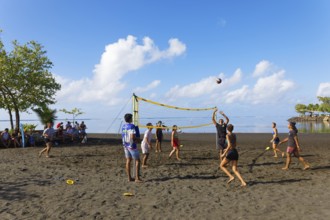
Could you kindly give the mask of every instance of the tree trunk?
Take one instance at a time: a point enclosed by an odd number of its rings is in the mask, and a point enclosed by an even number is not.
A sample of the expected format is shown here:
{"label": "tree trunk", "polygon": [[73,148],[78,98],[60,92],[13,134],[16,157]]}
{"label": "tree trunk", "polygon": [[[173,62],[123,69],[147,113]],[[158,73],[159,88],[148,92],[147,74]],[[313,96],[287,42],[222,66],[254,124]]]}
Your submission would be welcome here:
{"label": "tree trunk", "polygon": [[20,123],[20,116],[18,108],[15,106],[15,110],[16,124],[16,128],[19,128],[20,126],[19,127]]}
{"label": "tree trunk", "polygon": [[9,117],[10,117],[10,121],[11,129],[14,130],[14,126],[12,113],[11,109],[8,109]]}

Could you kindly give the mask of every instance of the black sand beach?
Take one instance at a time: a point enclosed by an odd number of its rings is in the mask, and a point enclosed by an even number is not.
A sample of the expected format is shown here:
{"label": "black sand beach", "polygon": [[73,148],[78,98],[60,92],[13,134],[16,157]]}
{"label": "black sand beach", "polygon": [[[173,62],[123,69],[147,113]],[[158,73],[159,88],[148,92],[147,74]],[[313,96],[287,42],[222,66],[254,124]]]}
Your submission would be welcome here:
{"label": "black sand beach", "polygon": [[[148,168],[142,170],[143,183],[128,182],[125,172],[125,161],[119,134],[90,134],[88,144],[62,145],[53,148],[51,158],[37,157],[41,147],[37,147],[0,149],[0,219],[142,219],[330,219],[330,193],[328,189],[330,185],[330,134],[299,134],[303,157],[310,163],[311,169],[304,171],[295,157],[288,172],[282,170],[285,158],[274,158],[272,152],[264,149],[270,145],[271,134],[238,134],[239,169],[248,186],[242,189],[237,179],[228,185],[226,176],[219,168],[218,156],[215,147],[215,134],[179,134],[183,146],[181,153],[182,161],[177,161],[173,158],[169,160],[168,155],[171,149],[168,135],[166,135],[162,153],[151,152]],[[65,182],[69,179],[75,182],[71,185]],[[287,134],[280,134],[280,139],[284,138]],[[283,150],[287,147],[282,145],[279,149]],[[129,192],[133,196],[123,196]]]}

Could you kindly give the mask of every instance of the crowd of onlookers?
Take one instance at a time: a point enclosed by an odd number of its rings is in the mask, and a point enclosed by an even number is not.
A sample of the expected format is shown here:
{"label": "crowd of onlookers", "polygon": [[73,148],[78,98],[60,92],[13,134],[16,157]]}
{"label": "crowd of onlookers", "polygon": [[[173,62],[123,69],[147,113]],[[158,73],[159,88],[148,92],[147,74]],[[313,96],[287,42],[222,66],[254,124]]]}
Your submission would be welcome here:
{"label": "crowd of onlookers", "polygon": [[[0,134],[1,141],[0,143],[0,147],[6,147],[4,148],[15,147],[23,147],[23,139],[24,141],[24,147],[35,146],[40,144],[44,144],[43,135],[42,137],[43,131],[35,131],[31,130],[27,131],[24,131],[24,139],[22,136],[20,129],[17,128],[11,131],[6,127]],[[63,143],[70,143],[78,141],[82,143],[87,143],[87,136],[86,129],[87,129],[86,125],[83,120],[80,124],[76,121],[72,124],[69,120],[64,127],[63,122],[57,123],[54,129],[55,134],[54,135],[54,140],[55,145]]]}

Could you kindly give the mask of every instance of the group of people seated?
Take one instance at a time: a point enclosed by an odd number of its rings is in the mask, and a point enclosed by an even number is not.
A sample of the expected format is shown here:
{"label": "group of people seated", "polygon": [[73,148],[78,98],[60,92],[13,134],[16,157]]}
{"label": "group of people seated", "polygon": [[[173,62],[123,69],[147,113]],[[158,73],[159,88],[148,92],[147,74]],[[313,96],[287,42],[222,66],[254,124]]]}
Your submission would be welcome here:
{"label": "group of people seated", "polygon": [[[0,136],[1,138],[1,145],[6,148],[13,147],[21,147],[23,144],[23,140],[22,135],[19,129],[17,128],[11,132],[10,133],[8,128],[5,128],[5,130],[1,132]],[[35,146],[35,139],[31,131],[28,133],[24,133],[24,146]]]}
{"label": "group of people seated", "polygon": [[[77,121],[73,123],[68,121],[64,127],[63,122],[59,122],[56,126],[55,142],[60,142],[64,143],[68,140],[72,142],[77,141],[81,141],[81,143],[87,143],[87,136],[86,129],[87,129],[86,125],[83,120],[80,124]],[[0,147],[8,148],[11,147],[23,147],[23,140],[22,135],[19,128],[17,128],[11,131],[6,127],[0,134]],[[36,142],[41,141],[43,144],[42,134],[38,132],[28,131],[24,131],[24,146],[36,146]]]}
{"label": "group of people seated", "polygon": [[56,126],[56,138],[62,141],[63,143],[67,139],[71,140],[72,142],[76,140],[82,140],[82,144],[83,143],[87,142],[87,136],[86,129],[87,129],[86,125],[83,120],[80,124],[76,121],[73,123],[72,123],[69,121],[68,121],[65,126],[65,128],[63,122],[59,122]]}

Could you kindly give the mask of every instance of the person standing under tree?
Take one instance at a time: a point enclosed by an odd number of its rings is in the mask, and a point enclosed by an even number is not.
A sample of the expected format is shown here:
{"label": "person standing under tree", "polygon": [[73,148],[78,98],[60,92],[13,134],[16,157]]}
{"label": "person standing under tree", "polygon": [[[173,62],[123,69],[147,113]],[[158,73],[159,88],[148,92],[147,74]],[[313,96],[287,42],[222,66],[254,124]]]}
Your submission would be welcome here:
{"label": "person standing under tree", "polygon": [[226,142],[227,126],[229,122],[229,118],[225,115],[223,111],[218,112],[226,119],[226,122],[222,119],[219,120],[219,123],[216,122],[216,113],[218,109],[216,108],[213,113],[212,119],[213,123],[216,127],[217,131],[217,142],[216,149],[218,150],[219,154],[220,162],[221,160],[221,156],[226,148]]}
{"label": "person standing under tree", "polygon": [[139,172],[140,160],[139,152],[137,148],[136,128],[134,124],[132,124],[132,114],[128,113],[124,115],[124,118],[126,123],[122,126],[122,140],[125,154],[126,162],[126,171],[128,178],[128,182],[132,181],[131,170],[131,162],[133,158],[135,161],[135,182],[142,182],[142,181],[139,176]]}

